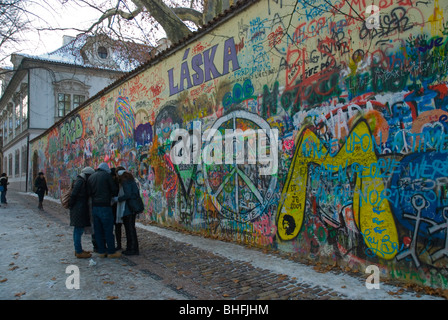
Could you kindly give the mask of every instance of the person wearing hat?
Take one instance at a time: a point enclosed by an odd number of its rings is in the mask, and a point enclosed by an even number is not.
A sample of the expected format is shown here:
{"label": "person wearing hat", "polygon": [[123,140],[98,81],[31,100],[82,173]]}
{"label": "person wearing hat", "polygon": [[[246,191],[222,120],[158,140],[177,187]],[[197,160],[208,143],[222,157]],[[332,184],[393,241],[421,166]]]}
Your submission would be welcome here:
{"label": "person wearing hat", "polygon": [[7,175],[5,174],[7,173],[2,173],[0,179],[0,186],[3,187],[1,193],[1,204],[5,204],[6,206],[7,202],[6,198],[7,188],[8,184],[9,184]]}
{"label": "person wearing hat", "polygon": [[73,236],[75,252],[75,256],[78,258],[91,258],[91,253],[82,249],[81,239],[84,232],[84,228],[91,226],[89,198],[87,188],[88,177],[96,171],[90,167],[86,167],[81,172],[73,183],[72,191],[70,197],[69,203],[70,215],[70,226],[74,226]]}
{"label": "person wearing hat", "polygon": [[44,195],[47,194],[48,196],[48,189],[45,177],[43,172],[39,172],[37,177],[34,182],[34,188],[35,192],[38,196],[39,202],[38,208],[43,211],[43,203]]}
{"label": "person wearing hat", "polygon": [[117,258],[121,256],[121,252],[116,250],[114,232],[114,216],[112,208],[112,200],[118,193],[118,188],[111,175],[111,171],[107,163],[101,163],[96,171],[88,178],[88,192],[92,202],[92,207],[93,227],[98,253],[100,257]]}

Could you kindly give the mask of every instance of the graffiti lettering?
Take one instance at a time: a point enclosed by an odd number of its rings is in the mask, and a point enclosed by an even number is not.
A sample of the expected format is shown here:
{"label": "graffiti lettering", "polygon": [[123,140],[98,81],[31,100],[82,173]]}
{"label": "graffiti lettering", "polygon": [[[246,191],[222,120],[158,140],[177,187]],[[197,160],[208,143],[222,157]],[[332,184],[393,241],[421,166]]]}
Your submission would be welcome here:
{"label": "graffiti lettering", "polygon": [[75,143],[76,140],[82,137],[83,131],[83,127],[81,119],[78,114],[68,119],[61,125],[60,129],[61,141],[62,141],[64,145],[71,143]]}
{"label": "graffiti lettering", "polygon": [[[222,76],[230,72],[230,61],[232,64],[233,71],[240,69],[237,56],[235,43],[233,38],[229,38],[224,42],[222,68],[222,72],[219,72],[215,64],[215,57],[218,45],[216,45],[200,53],[193,56],[189,65],[186,60],[190,49],[187,49],[184,53],[178,84],[175,83],[174,78],[174,68],[168,69],[169,86],[170,96],[183,91],[185,89],[189,89],[194,86],[197,86],[203,83]],[[191,74],[190,67],[194,73]]]}

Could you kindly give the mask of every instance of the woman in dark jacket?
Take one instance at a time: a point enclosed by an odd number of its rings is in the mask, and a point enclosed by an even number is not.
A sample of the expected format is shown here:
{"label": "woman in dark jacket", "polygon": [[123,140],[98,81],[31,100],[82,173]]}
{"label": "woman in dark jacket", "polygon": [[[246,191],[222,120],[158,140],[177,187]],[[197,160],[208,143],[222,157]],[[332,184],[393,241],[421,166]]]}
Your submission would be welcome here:
{"label": "woman in dark jacket", "polygon": [[38,195],[39,203],[38,208],[43,211],[43,203],[44,195],[47,194],[48,196],[48,189],[45,177],[43,172],[39,172],[37,177],[34,182],[35,193]]}
{"label": "woman in dark jacket", "polygon": [[118,201],[117,210],[117,216],[122,218],[125,229],[127,245],[126,250],[121,253],[127,255],[139,255],[139,248],[137,234],[135,225],[136,215],[142,211],[138,212],[134,211],[129,204],[138,197],[140,196],[138,187],[132,174],[124,170],[120,170],[117,172],[118,176],[120,189],[119,196],[114,199]]}
{"label": "woman in dark jacket", "polygon": [[92,253],[83,251],[81,241],[82,235],[84,232],[84,228],[90,226],[90,212],[89,199],[87,189],[87,181],[89,176],[94,173],[94,169],[90,167],[86,167],[81,172],[73,183],[72,191],[70,197],[69,203],[70,215],[70,226],[74,227],[73,237],[75,250],[75,256],[78,258],[90,258]]}

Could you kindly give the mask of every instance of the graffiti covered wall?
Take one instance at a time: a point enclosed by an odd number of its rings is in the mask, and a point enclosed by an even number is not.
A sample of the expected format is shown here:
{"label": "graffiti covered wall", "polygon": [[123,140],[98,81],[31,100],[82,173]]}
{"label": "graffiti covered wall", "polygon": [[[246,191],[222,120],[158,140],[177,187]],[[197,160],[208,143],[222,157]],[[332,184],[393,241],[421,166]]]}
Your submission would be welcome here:
{"label": "graffiti covered wall", "polygon": [[[263,0],[234,14],[231,19],[176,50],[170,55],[119,84],[33,141],[34,165],[47,173],[51,194],[59,198],[60,191],[86,165],[95,166],[105,160],[112,167],[123,165],[138,177],[146,206],[145,219],[223,239],[292,253],[304,258],[364,270],[367,265],[376,264],[387,277],[430,287],[448,289],[448,137],[448,58],[448,27],[443,18],[448,5],[437,0],[379,0],[374,11],[368,10],[369,0],[341,0],[330,6],[330,1],[310,0],[287,1]],[[172,134],[182,129],[188,135],[191,146],[172,152],[178,145]],[[172,160],[180,150],[196,160],[179,163]],[[276,168],[269,175],[261,171],[273,160]],[[226,140],[228,133],[239,131],[250,135],[234,135],[234,139]],[[210,138],[210,132],[218,132],[223,139]],[[276,137],[260,134],[275,129]],[[265,158],[259,157],[260,146],[264,146]],[[208,156],[218,161],[203,161]],[[244,154],[237,162],[236,153]]]}

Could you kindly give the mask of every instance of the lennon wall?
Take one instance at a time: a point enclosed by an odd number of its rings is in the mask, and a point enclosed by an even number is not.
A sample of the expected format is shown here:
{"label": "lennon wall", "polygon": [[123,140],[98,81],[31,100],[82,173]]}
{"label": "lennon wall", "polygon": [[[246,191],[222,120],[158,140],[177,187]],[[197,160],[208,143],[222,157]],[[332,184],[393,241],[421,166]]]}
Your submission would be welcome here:
{"label": "lennon wall", "polygon": [[[144,218],[162,225],[176,227],[214,237],[294,254],[306,259],[344,266],[364,271],[367,265],[375,264],[380,267],[383,276],[432,287],[447,289],[448,237],[448,89],[446,78],[448,67],[448,28],[442,16],[448,11],[448,4],[436,1],[392,0],[376,1],[380,11],[380,28],[369,28],[357,16],[367,17],[367,0],[338,1],[332,9],[327,1],[285,1],[263,0],[233,14],[229,20],[215,27],[112,87],[33,141],[31,155],[35,167],[46,172],[51,195],[58,198],[61,191],[87,164],[94,167],[105,160],[111,167],[123,165],[138,177],[146,208]],[[273,175],[260,175],[260,169],[267,163],[173,164],[170,152],[174,144],[170,135],[176,128],[198,133],[204,149],[209,142],[203,134],[206,129],[215,129],[222,133],[227,129],[278,129],[278,170]],[[245,142],[239,150],[248,151],[251,143],[269,146],[272,141],[256,138]],[[234,148],[221,145],[223,158]]]}

